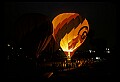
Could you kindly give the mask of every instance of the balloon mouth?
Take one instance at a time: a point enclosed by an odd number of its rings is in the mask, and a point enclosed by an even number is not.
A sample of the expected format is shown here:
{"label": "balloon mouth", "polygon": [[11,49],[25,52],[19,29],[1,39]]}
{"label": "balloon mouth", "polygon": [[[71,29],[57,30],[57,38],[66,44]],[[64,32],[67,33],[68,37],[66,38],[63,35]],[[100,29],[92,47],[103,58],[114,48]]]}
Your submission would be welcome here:
{"label": "balloon mouth", "polygon": [[65,52],[73,52],[73,50],[62,50]]}

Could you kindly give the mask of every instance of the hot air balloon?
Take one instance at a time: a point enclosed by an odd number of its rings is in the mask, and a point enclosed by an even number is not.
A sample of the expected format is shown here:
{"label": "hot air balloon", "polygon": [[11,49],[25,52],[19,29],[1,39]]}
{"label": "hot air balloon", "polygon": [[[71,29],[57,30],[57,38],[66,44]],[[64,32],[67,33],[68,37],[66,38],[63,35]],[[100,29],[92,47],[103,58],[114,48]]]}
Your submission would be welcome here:
{"label": "hot air balloon", "polygon": [[[22,78],[27,78],[29,75],[29,78],[33,77],[37,72],[36,73],[36,69],[39,65],[38,63],[38,59],[43,51],[46,47],[51,39],[52,35],[53,27],[52,29],[52,24],[47,16],[43,14],[37,13],[24,13],[26,14],[22,14],[20,17],[19,16],[15,22],[14,27],[14,31],[11,32],[13,32],[12,39],[11,39],[14,44],[15,44],[15,48],[12,50],[15,50],[15,55],[20,54],[18,58],[16,58],[15,67],[13,65],[13,70],[15,70],[15,76]],[[21,47],[22,49],[22,50],[20,49]],[[10,66],[11,69],[12,66]],[[13,64],[9,64],[11,65]],[[7,67],[9,67],[8,65]],[[22,73],[22,77],[21,75]]]}
{"label": "hot air balloon", "polygon": [[76,50],[78,49],[85,40],[89,31],[89,25],[87,19],[81,16],[77,13],[62,13],[58,15],[52,20],[53,28],[53,34],[52,34],[55,40],[62,49],[64,52],[67,58],[67,60],[71,60],[71,58]]}
{"label": "hot air balloon", "polygon": [[13,38],[14,42],[18,45],[22,47],[23,47],[23,48],[25,52],[25,53],[30,55],[30,54],[35,56],[35,54],[37,58],[38,58],[40,54],[46,47],[50,40],[52,36],[52,30],[53,32],[52,24],[47,16],[39,13],[26,13],[22,15],[17,19],[17,21],[15,23],[15,32]]}

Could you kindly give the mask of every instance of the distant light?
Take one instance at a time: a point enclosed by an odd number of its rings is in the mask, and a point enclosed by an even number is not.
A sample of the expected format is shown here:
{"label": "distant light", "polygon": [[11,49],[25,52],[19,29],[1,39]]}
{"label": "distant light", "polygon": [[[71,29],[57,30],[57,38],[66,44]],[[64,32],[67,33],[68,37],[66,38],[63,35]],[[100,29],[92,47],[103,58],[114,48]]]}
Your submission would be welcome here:
{"label": "distant light", "polygon": [[94,53],[96,52],[94,51],[93,51]]}
{"label": "distant light", "polygon": [[110,49],[108,48],[106,48],[106,53],[110,53]]}
{"label": "distant light", "polygon": [[96,59],[100,59],[100,57],[96,57]]}
{"label": "distant light", "polygon": [[19,55],[18,54],[18,56],[19,56]]}
{"label": "distant light", "polygon": [[12,48],[13,50],[13,47]]}
{"label": "distant light", "polygon": [[27,59],[27,56],[26,57]]}
{"label": "distant light", "polygon": [[108,53],[110,53],[110,51],[105,51]]}
{"label": "distant light", "polygon": [[9,46],[10,46],[10,44],[6,45]]}
{"label": "distant light", "polygon": [[106,50],[109,50],[109,48],[106,48]]}
{"label": "distant light", "polygon": [[61,51],[61,49],[58,50]]}
{"label": "distant light", "polygon": [[92,51],[93,50],[89,50],[90,54]]}
{"label": "distant light", "polygon": [[21,47],[20,49],[22,49]]}
{"label": "distant light", "polygon": [[106,49],[107,51],[107,48]]}

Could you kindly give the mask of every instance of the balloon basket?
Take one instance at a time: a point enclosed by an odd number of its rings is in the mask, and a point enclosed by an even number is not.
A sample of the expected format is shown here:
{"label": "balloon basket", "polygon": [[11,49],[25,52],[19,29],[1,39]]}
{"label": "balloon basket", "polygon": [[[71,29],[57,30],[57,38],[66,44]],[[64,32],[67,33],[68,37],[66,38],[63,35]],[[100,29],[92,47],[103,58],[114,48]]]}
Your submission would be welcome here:
{"label": "balloon basket", "polygon": [[67,61],[70,62],[71,62],[71,59],[70,52],[68,52]]}

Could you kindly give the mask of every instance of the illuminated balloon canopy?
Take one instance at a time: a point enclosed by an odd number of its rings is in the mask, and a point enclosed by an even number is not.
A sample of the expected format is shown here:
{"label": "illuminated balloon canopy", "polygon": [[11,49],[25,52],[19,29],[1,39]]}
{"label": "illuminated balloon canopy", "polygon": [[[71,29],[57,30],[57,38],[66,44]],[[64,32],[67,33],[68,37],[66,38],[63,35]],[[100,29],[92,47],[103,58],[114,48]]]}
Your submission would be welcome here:
{"label": "illuminated balloon canopy", "polygon": [[88,21],[77,13],[64,13],[57,15],[53,20],[52,22],[53,26],[53,34],[52,34],[55,40],[59,45],[62,49],[67,57],[67,59],[71,59],[71,58],[76,50],[78,49],[85,40],[87,36],[87,34],[89,31],[89,26]]}

